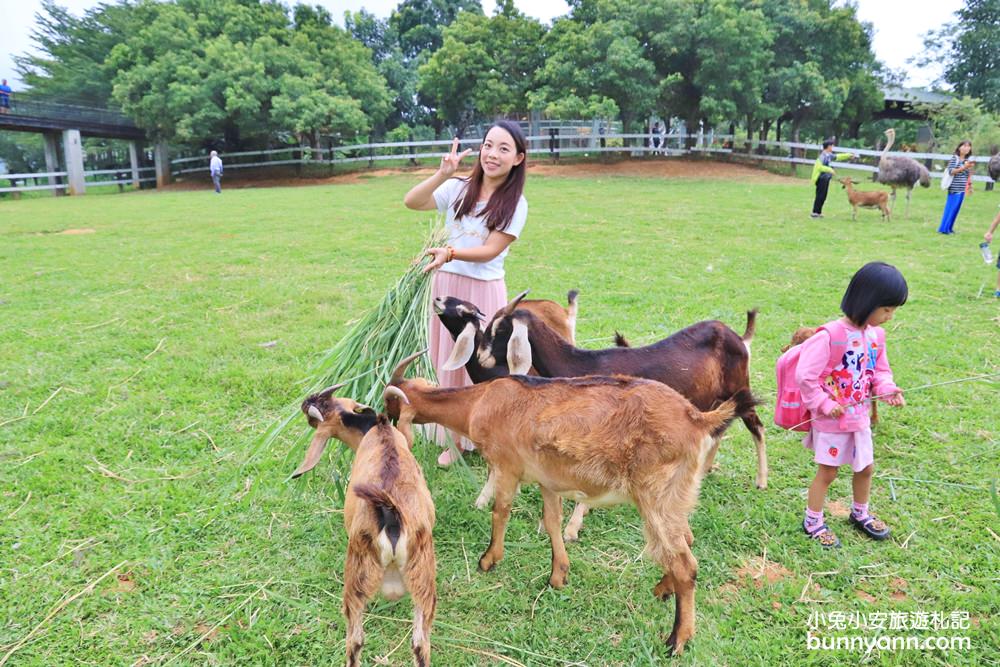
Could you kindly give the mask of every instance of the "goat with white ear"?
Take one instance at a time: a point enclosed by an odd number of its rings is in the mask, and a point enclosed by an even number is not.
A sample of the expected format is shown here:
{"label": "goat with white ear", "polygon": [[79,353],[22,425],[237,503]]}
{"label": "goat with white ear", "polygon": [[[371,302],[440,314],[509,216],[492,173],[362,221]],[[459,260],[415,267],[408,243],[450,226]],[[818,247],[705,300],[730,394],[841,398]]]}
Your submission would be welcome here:
{"label": "goat with white ear", "polygon": [[414,613],[412,640],[414,663],[417,667],[427,667],[430,663],[430,634],[436,607],[436,564],[432,532],[435,521],[434,505],[420,467],[411,453],[412,435],[409,422],[404,420],[396,430],[385,416],[348,398],[335,398],[332,393],[339,385],[310,396],[301,406],[316,432],[305,458],[293,476],[297,477],[315,467],[329,438],[335,437],[356,451],[344,504],[344,519],[348,540],[344,576],[343,610],[347,621],[347,667],[359,666],[364,636],[362,620],[366,604],[379,590],[391,601],[409,592],[413,601]]}

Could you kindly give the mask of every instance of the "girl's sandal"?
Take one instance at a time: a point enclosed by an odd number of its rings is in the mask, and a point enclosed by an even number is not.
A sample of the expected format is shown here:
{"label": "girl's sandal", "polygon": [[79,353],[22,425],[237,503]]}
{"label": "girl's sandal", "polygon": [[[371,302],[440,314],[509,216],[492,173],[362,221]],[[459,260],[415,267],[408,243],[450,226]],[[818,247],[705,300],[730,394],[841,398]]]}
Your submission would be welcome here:
{"label": "girl's sandal", "polygon": [[849,518],[850,524],[874,540],[884,540],[888,538],[891,532],[886,523],[870,513],[864,517],[858,518],[852,513]]}
{"label": "girl's sandal", "polygon": [[841,547],[841,542],[834,532],[829,529],[825,523],[817,527],[810,531],[803,522],[803,530],[810,538],[819,542],[822,547],[826,549]]}

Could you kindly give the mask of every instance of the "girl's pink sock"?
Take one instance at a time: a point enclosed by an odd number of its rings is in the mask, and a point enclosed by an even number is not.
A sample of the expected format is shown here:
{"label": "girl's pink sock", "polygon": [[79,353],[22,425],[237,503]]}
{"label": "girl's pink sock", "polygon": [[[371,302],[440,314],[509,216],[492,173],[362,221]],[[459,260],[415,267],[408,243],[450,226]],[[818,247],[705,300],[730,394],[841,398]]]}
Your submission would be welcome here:
{"label": "girl's pink sock", "polygon": [[852,502],[852,514],[857,518],[862,518],[868,516],[868,503],[863,503]]}
{"label": "girl's pink sock", "polygon": [[824,524],[824,514],[822,510],[815,512],[807,507],[804,525],[807,531],[813,531],[811,530]]}

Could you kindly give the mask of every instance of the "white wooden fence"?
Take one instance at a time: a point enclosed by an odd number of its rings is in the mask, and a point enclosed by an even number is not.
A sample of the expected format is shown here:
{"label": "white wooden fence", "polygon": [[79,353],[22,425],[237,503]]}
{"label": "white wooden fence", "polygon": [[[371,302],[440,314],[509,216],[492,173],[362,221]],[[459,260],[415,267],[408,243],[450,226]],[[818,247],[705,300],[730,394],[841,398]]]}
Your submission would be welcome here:
{"label": "white wooden fence", "polygon": [[[47,190],[66,190],[69,186],[64,182],[59,182],[60,178],[65,179],[69,173],[65,171],[52,172],[0,174],[0,181],[7,180],[12,184],[5,187],[0,187],[0,193],[9,192],[15,193],[28,191]],[[132,168],[128,166],[123,168],[84,171],[87,187],[91,187],[111,185],[129,185],[134,183]],[[141,176],[145,173],[156,172],[154,167],[143,167],[136,170],[139,175],[138,182],[155,182],[155,175],[147,176]],[[28,185],[28,180],[47,178],[48,184]],[[116,178],[99,180],[101,176],[114,175]],[[13,185],[18,181],[24,181],[24,185]]]}
{"label": "white wooden fence", "polygon": [[[741,160],[812,165],[821,144],[753,140],[749,143],[733,136],[708,133],[695,135],[667,134],[663,146],[653,147],[648,133],[623,133],[595,134],[588,128],[560,127],[552,134],[527,137],[529,154],[535,157],[557,157],[567,155],[624,154],[631,157],[659,155],[678,156],[693,154],[711,154],[730,155]],[[240,169],[296,165],[332,165],[407,160],[436,160],[451,147],[452,139],[387,143],[383,142],[316,148],[293,146],[268,150],[234,152],[221,155],[226,172]],[[64,172],[0,174],[0,180],[24,181],[23,185],[0,186],[0,192],[65,189],[67,185],[56,181],[68,175]],[[122,168],[85,171],[88,186],[133,184],[131,166]],[[867,161],[837,162],[837,168],[871,173],[877,171],[878,150],[840,148],[837,152],[849,152]],[[208,173],[207,155],[171,159],[172,175]],[[892,156],[906,156],[922,162],[930,161],[931,176],[939,179],[951,154],[892,152]],[[481,138],[460,140],[460,149],[469,148],[476,154]],[[141,182],[154,182],[153,167],[139,168]],[[48,178],[48,185],[28,185],[28,179]],[[981,173],[973,175],[973,181],[992,182],[988,175]],[[989,156],[975,156],[972,161],[982,164],[989,162]],[[88,180],[114,174],[114,179]],[[690,140],[694,145],[688,149],[684,143]]]}
{"label": "white wooden fence", "polygon": [[[735,138],[736,149],[723,147],[723,143],[734,143],[733,135],[704,134],[692,135],[671,134],[665,137],[664,146],[654,148],[647,133],[621,133],[596,135],[591,132],[561,133],[527,137],[529,154],[534,157],[556,157],[564,155],[586,155],[619,153],[634,157],[649,155],[678,156],[692,154],[711,154],[730,155],[745,160],[811,165],[822,148],[821,144],[752,140],[748,153],[746,141]],[[353,163],[429,159],[436,160],[451,147],[452,139],[387,143],[366,143],[342,146],[315,148],[296,146],[270,150],[250,151],[222,154],[226,170],[291,165],[333,165]],[[881,151],[840,147],[837,152],[848,152],[868,161],[837,162],[837,168],[873,173],[878,171],[877,164]],[[930,171],[933,178],[940,178],[951,155],[935,153],[891,152],[891,156],[906,156],[921,162],[931,161]],[[208,160],[204,155],[171,160],[172,172],[175,176],[193,173],[208,173]],[[476,155],[481,138],[460,140],[460,150],[470,147]],[[973,175],[973,181],[992,182],[988,175],[982,173]],[[985,165],[989,160],[989,156],[974,156],[972,161]],[[685,149],[684,144],[689,138],[695,145]],[[557,128],[562,130],[579,128]]]}

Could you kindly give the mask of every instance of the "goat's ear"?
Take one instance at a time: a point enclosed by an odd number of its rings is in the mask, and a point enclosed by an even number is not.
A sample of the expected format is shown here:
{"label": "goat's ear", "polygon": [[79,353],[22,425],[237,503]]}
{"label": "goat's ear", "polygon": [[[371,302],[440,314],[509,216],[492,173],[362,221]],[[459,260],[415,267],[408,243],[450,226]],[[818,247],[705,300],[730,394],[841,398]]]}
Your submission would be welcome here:
{"label": "goat's ear", "polygon": [[296,478],[314,468],[319,461],[330,437],[317,431],[314,435],[303,460],[299,467],[292,473],[291,477]]}
{"label": "goat's ear", "polygon": [[527,325],[515,318],[512,323],[513,329],[507,348],[507,365],[511,374],[526,374],[532,365],[531,347],[528,338],[528,330]]}
{"label": "goat's ear", "polygon": [[469,360],[474,352],[475,344],[475,336],[478,329],[476,325],[471,323],[467,323],[461,334],[455,339],[455,344],[449,357],[442,366],[442,369],[450,371],[462,368]]}

